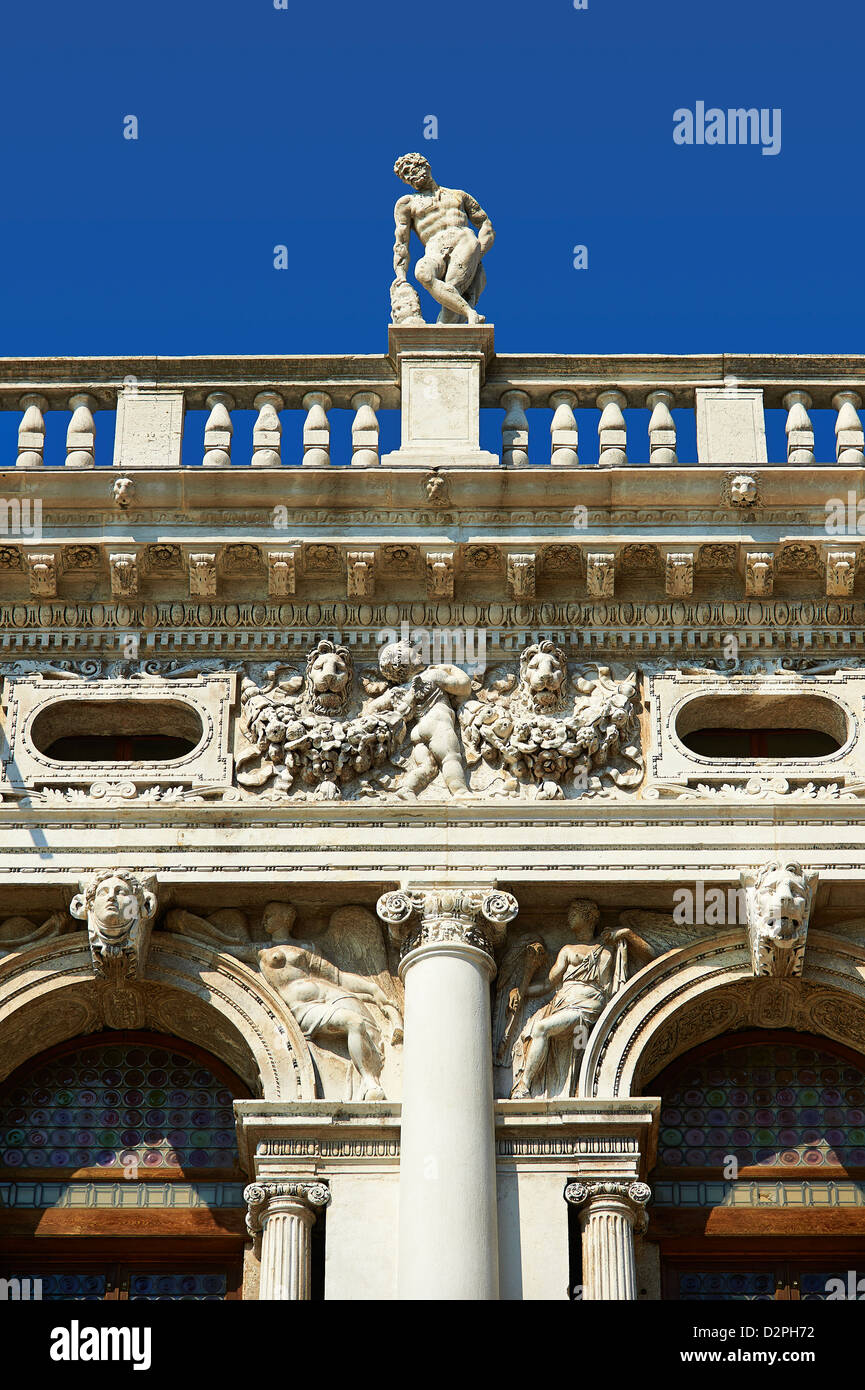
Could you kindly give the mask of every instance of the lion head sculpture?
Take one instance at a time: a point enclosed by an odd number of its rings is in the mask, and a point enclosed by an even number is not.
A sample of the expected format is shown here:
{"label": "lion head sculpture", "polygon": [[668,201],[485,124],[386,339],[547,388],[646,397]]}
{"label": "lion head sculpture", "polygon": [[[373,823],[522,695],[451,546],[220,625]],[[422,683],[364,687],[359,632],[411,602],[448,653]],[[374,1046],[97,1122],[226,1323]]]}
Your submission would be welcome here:
{"label": "lion head sculpture", "polygon": [[344,713],[350,702],[354,681],[354,665],[350,650],[325,639],[321,641],[308,653],[305,676],[305,702],[313,713],[332,716]]}
{"label": "lion head sculpture", "polygon": [[802,974],[807,932],[817,875],[808,873],[799,863],[776,860],[763,865],[754,875],[742,875],[746,893],[749,940],[753,973],[757,975],[789,976]]}
{"label": "lion head sculpture", "polygon": [[524,700],[534,710],[540,712],[559,706],[566,692],[567,684],[567,664],[564,652],[551,641],[545,640],[527,647],[521,655],[519,685]]}

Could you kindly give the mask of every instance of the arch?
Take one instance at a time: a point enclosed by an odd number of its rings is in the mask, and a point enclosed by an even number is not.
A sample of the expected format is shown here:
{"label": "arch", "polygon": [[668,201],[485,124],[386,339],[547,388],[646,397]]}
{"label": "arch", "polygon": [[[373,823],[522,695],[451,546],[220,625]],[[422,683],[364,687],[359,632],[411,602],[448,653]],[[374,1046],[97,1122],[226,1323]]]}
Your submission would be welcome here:
{"label": "arch", "polygon": [[198,1169],[204,1177],[239,1177],[240,1169],[232,1102],[249,1097],[249,1088],[218,1057],[188,1041],[145,1030],[110,1030],[67,1039],[27,1060],[0,1082],[0,1143],[4,1170],[17,1180],[23,1172],[28,1179],[48,1176],[54,1181],[67,1171],[85,1177],[110,1178],[133,1164],[136,1174],[163,1180],[189,1176]]}
{"label": "arch", "polygon": [[712,1038],[746,1028],[786,1028],[829,1038],[865,1053],[865,947],[821,931],[810,930],[802,978],[756,977],[752,974],[746,933],[738,928],[666,953],[640,970],[607,1005],[599,1019],[583,1057],[577,1094],[581,1098],[629,1097],[645,1093],[648,1082],[679,1055]]}
{"label": "arch", "polygon": [[221,1060],[258,1095],[267,1100],[304,1101],[315,1098],[314,1070],[307,1043],[287,1005],[262,977],[234,957],[194,940],[156,932],[151,941],[146,978],[114,988],[95,978],[86,932],[75,932],[17,952],[0,960],[0,1080],[33,1056],[64,1040],[103,1029],[150,1029],[197,1045]]}
{"label": "arch", "polygon": [[865,1170],[865,1057],[833,1039],[788,1029],[747,1029],[719,1036],[685,1052],[648,1083],[662,1098],[656,1172],[681,1176],[714,1178],[734,1154],[739,1177],[792,1177],[809,1181],[861,1175]]}

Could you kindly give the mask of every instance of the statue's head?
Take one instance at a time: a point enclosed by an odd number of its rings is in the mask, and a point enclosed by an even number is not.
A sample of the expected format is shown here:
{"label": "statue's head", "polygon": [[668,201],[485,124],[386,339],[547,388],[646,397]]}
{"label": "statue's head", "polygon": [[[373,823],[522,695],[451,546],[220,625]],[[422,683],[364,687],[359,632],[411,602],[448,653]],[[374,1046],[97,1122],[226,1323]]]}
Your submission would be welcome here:
{"label": "statue's head", "polygon": [[291,903],[279,901],[267,903],[263,911],[262,918],[262,928],[265,934],[275,942],[286,941],[292,937],[297,917],[297,908]]}
{"label": "statue's head", "polygon": [[105,870],[80,881],[78,894],[73,898],[70,908],[72,916],[87,920],[92,935],[95,931],[104,943],[120,943],[131,935],[137,922],[148,920],[156,912],[157,898],[152,889],[153,878],[141,879],[127,871]]}
{"label": "statue's head", "polygon": [[393,684],[402,684],[421,672],[424,668],[424,662],[419,652],[409,642],[399,641],[385,646],[379,654],[379,670]]}
{"label": "statue's head", "polygon": [[431,178],[431,167],[429,162],[422,154],[414,152],[405,154],[397,159],[394,166],[394,171],[398,178],[418,191],[428,184]]}
{"label": "statue's head", "polygon": [[599,906],[592,900],[576,899],[568,906],[567,917],[568,927],[579,944],[588,944],[594,937],[600,917]]}
{"label": "statue's head", "polygon": [[350,700],[354,677],[353,660],[349,649],[323,639],[308,653],[305,678],[307,703],[315,714],[339,714],[345,710]]}
{"label": "statue's head", "polygon": [[520,660],[520,683],[533,708],[539,710],[556,705],[564,692],[567,678],[567,665],[563,651],[550,641],[543,641],[525,648]]}

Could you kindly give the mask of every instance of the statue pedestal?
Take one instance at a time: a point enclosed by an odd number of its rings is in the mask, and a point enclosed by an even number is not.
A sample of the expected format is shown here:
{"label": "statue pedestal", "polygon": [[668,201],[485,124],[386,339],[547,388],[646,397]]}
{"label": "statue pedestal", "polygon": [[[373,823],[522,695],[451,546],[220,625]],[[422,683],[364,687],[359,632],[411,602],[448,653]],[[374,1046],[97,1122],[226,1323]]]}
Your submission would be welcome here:
{"label": "statue pedestal", "polygon": [[501,466],[499,456],[479,448],[480,396],[486,369],[494,354],[494,326],[485,324],[476,326],[458,325],[389,326],[389,355],[399,375],[401,398],[401,448],[382,457],[382,464],[431,468]]}

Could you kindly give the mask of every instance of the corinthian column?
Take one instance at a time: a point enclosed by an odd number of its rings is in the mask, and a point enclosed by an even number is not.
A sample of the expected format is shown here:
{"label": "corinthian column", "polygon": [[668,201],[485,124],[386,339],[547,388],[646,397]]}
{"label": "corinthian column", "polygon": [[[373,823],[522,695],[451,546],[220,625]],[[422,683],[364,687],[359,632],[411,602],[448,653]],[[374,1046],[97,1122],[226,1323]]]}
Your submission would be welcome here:
{"label": "corinthian column", "polygon": [[247,1228],[254,1241],[260,1237],[261,1251],[260,1300],[308,1300],[310,1296],[310,1230],[316,1218],[316,1208],[326,1207],[330,1200],[330,1191],[324,1183],[311,1181],[283,1182],[267,1182],[249,1184],[243,1193],[248,1207],[246,1222]]}
{"label": "corinthian column", "polygon": [[590,1181],[570,1183],[565,1190],[566,1201],[583,1208],[580,1214],[582,1233],[583,1299],[591,1301],[608,1300],[635,1300],[637,1295],[634,1243],[634,1229],[645,1230],[646,1219],[644,1208],[652,1193],[647,1183],[636,1181]]}
{"label": "corinthian column", "polygon": [[473,1300],[498,1298],[498,1262],[493,1092],[489,983],[495,972],[493,948],[503,941],[507,923],[517,915],[517,901],[509,894],[487,889],[405,890],[382,895],[377,911],[401,946],[400,974],[405,984],[405,1012],[401,1141],[398,1293],[401,1299]]}

